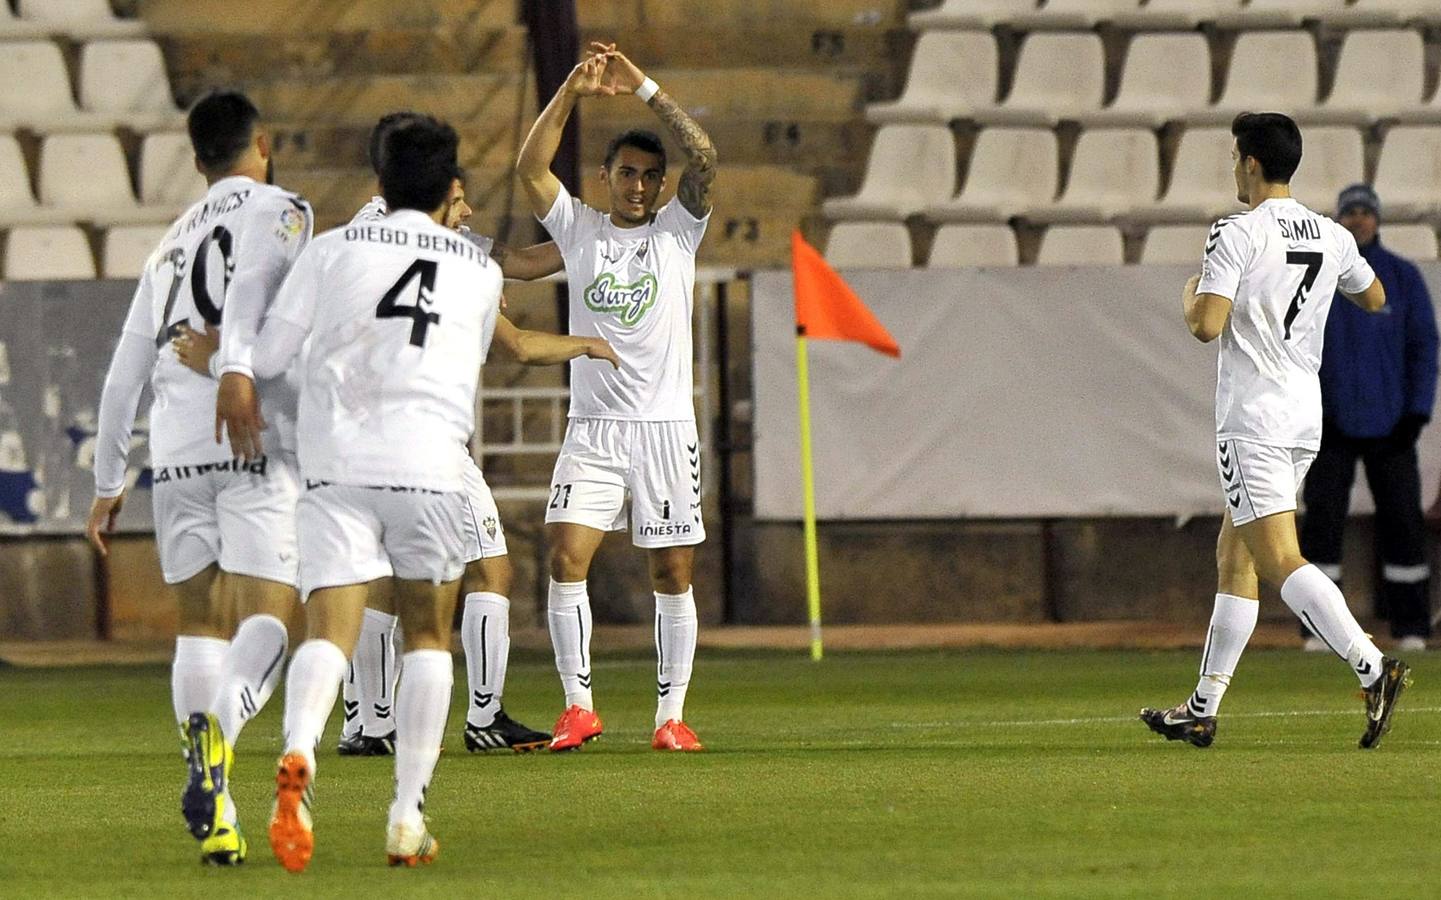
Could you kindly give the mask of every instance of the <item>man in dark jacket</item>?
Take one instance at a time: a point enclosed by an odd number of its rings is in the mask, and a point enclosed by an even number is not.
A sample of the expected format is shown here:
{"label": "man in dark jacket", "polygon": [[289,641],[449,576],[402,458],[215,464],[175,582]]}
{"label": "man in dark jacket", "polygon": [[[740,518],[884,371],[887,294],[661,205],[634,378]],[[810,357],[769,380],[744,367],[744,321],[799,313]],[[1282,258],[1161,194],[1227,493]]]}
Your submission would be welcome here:
{"label": "man in dark jacket", "polygon": [[[1362,460],[1376,508],[1376,538],[1382,578],[1377,607],[1403,650],[1423,649],[1430,634],[1429,577],[1416,447],[1419,432],[1430,420],[1437,382],[1437,326],[1429,293],[1417,266],[1384,248],[1378,237],[1380,201],[1371,187],[1359,184],[1344,189],[1338,200],[1338,221],[1354,234],[1361,252],[1386,288],[1387,306],[1376,316],[1344,303],[1333,303],[1327,325],[1320,376],[1324,419],[1322,445],[1303,487],[1306,512],[1300,533],[1303,554],[1339,584],[1342,576],[1342,539],[1357,459]],[[1310,636],[1307,649],[1320,640]]]}

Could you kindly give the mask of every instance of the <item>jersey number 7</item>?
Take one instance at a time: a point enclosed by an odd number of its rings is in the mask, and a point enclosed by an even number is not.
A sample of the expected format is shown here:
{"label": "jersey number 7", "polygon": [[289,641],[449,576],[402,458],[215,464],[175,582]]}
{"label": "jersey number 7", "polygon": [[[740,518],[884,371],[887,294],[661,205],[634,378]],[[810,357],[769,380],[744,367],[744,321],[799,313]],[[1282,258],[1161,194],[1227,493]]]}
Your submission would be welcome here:
{"label": "jersey number 7", "polygon": [[1284,319],[1284,339],[1291,340],[1291,327],[1302,306],[1308,299],[1307,294],[1314,284],[1323,262],[1323,253],[1314,251],[1289,251],[1286,256],[1287,265],[1304,265],[1305,269],[1301,282],[1292,298],[1290,306]]}
{"label": "jersey number 7", "polygon": [[[423,308],[432,302],[438,265],[437,261],[416,259],[405,271],[391,288],[384,295],[376,308],[376,319],[409,318],[413,321],[409,343],[418,347],[424,346],[429,325],[440,323],[440,314]],[[399,305],[397,300],[412,280],[419,277],[419,288],[414,305]]]}

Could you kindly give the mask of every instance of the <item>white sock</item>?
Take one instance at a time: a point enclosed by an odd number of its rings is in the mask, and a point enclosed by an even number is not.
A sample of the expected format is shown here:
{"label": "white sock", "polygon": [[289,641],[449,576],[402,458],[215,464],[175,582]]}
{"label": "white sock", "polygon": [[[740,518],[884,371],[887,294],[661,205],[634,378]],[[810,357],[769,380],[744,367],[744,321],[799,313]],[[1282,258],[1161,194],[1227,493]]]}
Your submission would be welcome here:
{"label": "white sock", "polygon": [[220,685],[216,693],[214,707],[223,735],[234,744],[246,722],[263,708],[271,696],[281,676],[281,663],[288,647],[288,634],[285,624],[272,615],[252,615],[241,623],[225,656]]}
{"label": "white sock", "polygon": [[683,721],[684,703],[692,671],[698,631],[697,613],[692,589],[688,588],[684,593],[676,595],[655,593],[656,607],[655,635],[658,658],[658,678],[657,683],[658,701],[655,723],[657,729],[672,719]]}
{"label": "white sock", "polygon": [[510,644],[509,629],[509,599],[492,592],[477,592],[466,595],[461,630],[466,659],[469,694],[467,724],[485,728],[493,723],[497,711],[501,708]]}
{"label": "white sock", "polygon": [[389,814],[389,824],[405,823],[415,827],[421,826],[425,793],[438,759],[447,721],[453,680],[453,659],[447,650],[414,650],[405,655],[405,674],[400,684],[396,721],[397,729],[395,763],[396,795]]}
{"label": "white sock", "polygon": [[1315,565],[1307,564],[1293,572],[1281,586],[1281,595],[1284,601],[1309,629],[1352,668],[1363,687],[1368,687],[1380,677],[1382,655],[1351,613],[1339,588]]}
{"label": "white sock", "polygon": [[1198,716],[1215,716],[1242,654],[1255,628],[1259,610],[1259,601],[1217,592],[1202,659],[1198,686],[1187,704],[1192,714]]}
{"label": "white sock", "polygon": [[367,608],[364,612],[362,626],[343,687],[344,717],[343,735],[352,736],[362,733],[371,737],[384,737],[394,730],[394,702],[397,674],[395,640],[398,618],[394,615]]}
{"label": "white sock", "polygon": [[321,639],[311,639],[302,643],[292,659],[287,676],[283,731],[286,752],[301,752],[314,772],[315,767],[315,750],[335,702],[340,683],[346,671],[345,655],[335,643]]}
{"label": "white sock", "polygon": [[221,671],[229,642],[216,638],[182,635],[177,637],[171,675],[172,699],[174,713],[177,723],[183,726],[192,713],[211,711],[221,677]]}
{"label": "white sock", "polygon": [[590,648],[592,620],[586,582],[560,583],[552,579],[549,584],[548,597],[548,625],[555,653],[555,662],[564,687],[566,706],[578,705],[587,710],[594,710],[591,687]]}

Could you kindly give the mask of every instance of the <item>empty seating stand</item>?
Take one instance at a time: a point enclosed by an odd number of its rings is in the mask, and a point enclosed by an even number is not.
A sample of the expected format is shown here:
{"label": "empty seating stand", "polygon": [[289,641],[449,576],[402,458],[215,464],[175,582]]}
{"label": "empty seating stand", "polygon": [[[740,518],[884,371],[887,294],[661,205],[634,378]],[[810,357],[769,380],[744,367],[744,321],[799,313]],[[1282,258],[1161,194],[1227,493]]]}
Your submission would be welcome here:
{"label": "empty seating stand", "polygon": [[1124,261],[1124,243],[1120,231],[1114,227],[1105,225],[1057,225],[1048,229],[1043,238],[1036,260],[1036,265],[1121,265]]}
{"label": "empty seating stand", "polygon": [[1079,112],[1074,116],[1084,125],[1129,125],[1155,128],[1173,119],[1184,118],[1185,111],[1205,109],[1209,105],[1211,88],[1211,60],[1205,36],[1198,33],[1144,33],[1134,37],[1129,46],[1118,92],[1113,102],[1103,109]]}
{"label": "empty seating stand", "polygon": [[1094,222],[1110,220],[1131,209],[1154,203],[1159,189],[1159,154],[1154,133],[1143,129],[1102,129],[1084,131],[1078,139],[1073,157],[1069,181],[1062,196],[1057,200],[1026,210],[1023,214],[1026,219],[1054,222]]}
{"label": "empty seating stand", "polygon": [[928,262],[929,268],[990,267],[1012,267],[1019,264],[1018,249],[1014,233],[1009,226],[996,224],[953,224],[941,226],[935,233]]}
{"label": "empty seating stand", "polygon": [[10,229],[6,243],[4,274],[5,280],[22,281],[47,280],[83,280],[96,278],[96,267],[89,243],[83,231],[75,226],[20,226]]}
{"label": "empty seating stand", "polygon": [[901,97],[896,101],[869,105],[866,115],[869,121],[879,124],[906,122],[945,122],[952,119],[972,117],[977,110],[986,110],[995,107],[999,73],[998,53],[995,40],[989,33],[977,31],[933,31],[922,34],[917,41],[906,86]]}
{"label": "empty seating stand", "polygon": [[881,128],[875,137],[861,190],[852,197],[827,200],[823,207],[826,216],[833,219],[866,219],[901,220],[949,197],[954,189],[956,164],[954,136],[948,128],[938,125],[889,125]]}
{"label": "empty seating stand", "polygon": [[957,195],[926,207],[925,214],[928,219],[938,222],[1003,222],[1029,209],[1050,203],[1056,194],[1059,162],[1056,136],[1051,130],[1037,128],[987,128],[980,133],[973,149],[965,183]]}
{"label": "empty seating stand", "polygon": [[143,271],[145,264],[166,233],[167,225],[140,225],[136,226],[119,226],[109,229],[104,240],[102,275],[106,278],[138,278]]}
{"label": "empty seating stand", "polygon": [[83,47],[80,62],[80,105],[86,112],[110,118],[136,130],[183,126],[183,118],[171,95],[168,77],[159,47],[154,41],[144,39],[91,41]]}
{"label": "empty seating stand", "polygon": [[1057,34],[1045,33],[1028,36],[1021,49],[1012,88],[1004,102],[992,108],[977,111],[973,118],[984,124],[1025,125],[1053,125],[1062,119],[1075,118],[1101,109],[1104,91],[1104,57],[1101,39],[1095,34]]}
{"label": "empty seating stand", "polygon": [[832,229],[826,246],[825,259],[835,267],[865,268],[910,268],[912,261],[912,250],[909,234],[904,224],[890,222],[841,222]]}
{"label": "empty seating stand", "polygon": [[1146,234],[1139,262],[1145,264],[1163,264],[1168,265],[1189,264],[1199,267],[1209,229],[1207,224],[1191,224],[1187,225],[1160,225],[1150,228]]}

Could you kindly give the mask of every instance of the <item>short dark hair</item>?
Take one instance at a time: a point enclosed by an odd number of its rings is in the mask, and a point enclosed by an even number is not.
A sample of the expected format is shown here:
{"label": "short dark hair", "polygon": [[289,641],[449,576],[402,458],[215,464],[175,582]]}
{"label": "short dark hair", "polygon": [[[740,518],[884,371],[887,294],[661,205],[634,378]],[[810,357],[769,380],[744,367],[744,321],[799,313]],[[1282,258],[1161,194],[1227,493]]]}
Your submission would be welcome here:
{"label": "short dark hair", "polygon": [[629,129],[615,136],[607,147],[603,163],[605,168],[609,169],[621,148],[628,146],[656,155],[660,158],[660,173],[665,175],[667,160],[664,145],[660,137],[654,132],[643,129]]}
{"label": "short dark hair", "polygon": [[232,166],[250,145],[260,114],[253,102],[243,93],[233,90],[216,90],[203,95],[191,108],[187,117],[187,128],[195,155],[202,168],[209,173],[223,172]]}
{"label": "short dark hair", "polygon": [[389,210],[414,209],[429,213],[440,207],[445,202],[455,178],[464,179],[457,160],[458,136],[451,126],[430,116],[417,116],[390,129],[383,135],[379,177],[382,195]]}
{"label": "short dark hair", "polygon": [[1242,113],[1233,120],[1230,133],[1236,138],[1238,151],[1243,158],[1247,156],[1257,159],[1266,182],[1288,184],[1297,168],[1302,156],[1302,136],[1294,120],[1281,113]]}
{"label": "short dark hair", "polygon": [[368,160],[374,172],[379,176],[383,152],[383,141],[388,132],[403,123],[424,118],[422,114],[412,111],[397,111],[386,114],[379,119],[370,133],[368,145]]}

